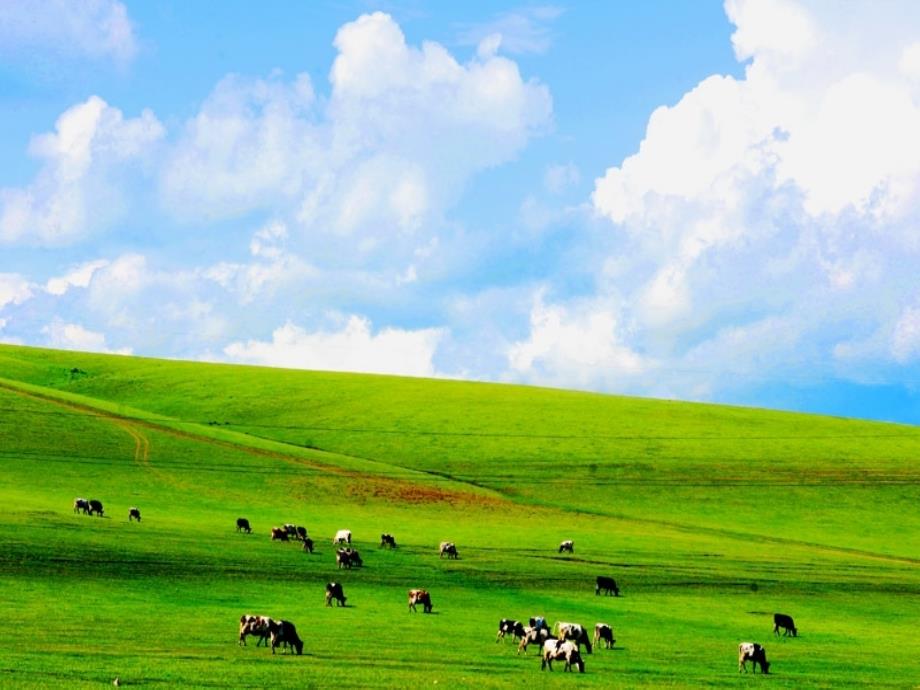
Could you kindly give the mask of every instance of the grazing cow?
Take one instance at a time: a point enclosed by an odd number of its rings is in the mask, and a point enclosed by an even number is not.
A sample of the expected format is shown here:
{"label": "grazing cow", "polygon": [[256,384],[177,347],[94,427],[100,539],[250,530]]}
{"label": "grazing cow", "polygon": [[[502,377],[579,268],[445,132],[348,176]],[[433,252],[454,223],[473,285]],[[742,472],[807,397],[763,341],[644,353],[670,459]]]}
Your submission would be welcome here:
{"label": "grazing cow", "polygon": [[303,540],[302,545],[303,551],[306,552],[313,553],[314,549],[314,541],[308,537]]}
{"label": "grazing cow", "polygon": [[325,603],[327,607],[330,607],[333,599],[335,599],[338,606],[346,606],[346,600],[341,583],[335,582],[329,582],[325,588]]}
{"label": "grazing cow", "polygon": [[592,644],[589,638],[587,630],[581,625],[576,623],[557,622],[554,628],[557,637],[561,640],[570,640],[579,645],[584,644],[588,654],[592,654]]}
{"label": "grazing cow", "polygon": [[381,538],[380,547],[394,548],[398,547],[396,543],[395,538],[392,534],[386,533],[382,533]]}
{"label": "grazing cow", "polygon": [[75,513],[81,512],[84,515],[89,513],[89,500],[82,498],[74,498],[73,511]]}
{"label": "grazing cow", "polygon": [[302,526],[296,526],[295,530],[296,534],[296,538],[302,541],[306,540],[308,537],[306,528]]}
{"label": "grazing cow", "polygon": [[296,650],[297,655],[302,655],[303,643],[297,633],[296,628],[293,623],[284,620],[278,621],[271,620],[269,626],[272,654],[275,654],[275,650],[279,645],[286,644],[292,649]]}
{"label": "grazing cow", "polygon": [[441,558],[446,554],[449,560],[458,558],[458,554],[457,549],[454,543],[450,542],[441,542],[439,549],[439,558]]}
{"label": "grazing cow", "polygon": [[540,616],[536,616],[529,619],[529,626],[532,628],[549,630],[550,629],[544,617]]}
{"label": "grazing cow", "polygon": [[417,612],[416,605],[421,604],[425,613],[431,613],[433,607],[429,592],[422,589],[412,589],[408,591],[408,607],[412,612]]}
{"label": "grazing cow", "polygon": [[753,663],[755,673],[759,664],[762,673],[765,674],[769,673],[769,663],[766,659],[765,648],[758,643],[744,642],[739,644],[739,674],[742,670],[747,673],[746,662],[750,661]]}
{"label": "grazing cow", "polygon": [[141,520],[141,515],[138,507],[130,507],[129,510],[129,522],[133,520],[140,522]]}
{"label": "grazing cow", "polygon": [[271,527],[271,540],[273,541],[277,540],[282,541],[289,541],[288,533],[283,528]]}
{"label": "grazing cow", "polygon": [[88,501],[89,511],[89,515],[95,514],[100,517],[104,516],[103,504],[98,500],[92,499]]}
{"label": "grazing cow", "polygon": [[239,532],[246,532],[247,534],[251,534],[252,530],[248,519],[240,517],[236,521],[236,530]]}
{"label": "grazing cow", "polygon": [[342,530],[338,530],[333,540],[333,545],[340,544],[351,544],[352,538],[352,534],[350,530],[344,529]]}
{"label": "grazing cow", "polygon": [[523,624],[517,620],[509,619],[501,619],[498,627],[498,631],[496,639],[496,643],[500,640],[504,640],[506,635],[512,635],[516,641],[522,639],[526,632]]}
{"label": "grazing cow", "polygon": [[526,654],[527,647],[532,644],[537,646],[539,651],[548,640],[558,640],[545,625],[540,627],[533,626],[525,628],[525,633],[519,644],[517,652],[519,655],[522,651]]}
{"label": "grazing cow", "polygon": [[247,615],[243,615],[240,619],[239,645],[246,646],[246,637],[250,635],[259,637],[256,646],[263,645],[267,646],[270,631],[269,631],[271,620],[268,616]]}
{"label": "grazing cow", "polygon": [[602,641],[604,642],[607,649],[612,649],[615,644],[615,640],[611,626],[605,623],[596,623],[594,631],[594,636],[593,640],[595,647]]}
{"label": "grazing cow", "polygon": [[543,651],[541,663],[541,670],[545,670],[548,667],[552,672],[552,661],[565,660],[564,671],[571,671],[573,665],[578,667],[580,673],[584,673],[584,662],[581,657],[578,647],[570,641],[554,640],[547,640],[543,645]]}
{"label": "grazing cow", "polygon": [[787,636],[791,633],[792,637],[797,637],[797,629],[791,616],[779,613],[774,613],[774,627],[773,631],[775,635],[779,636],[779,629],[784,628],[783,636]]}
{"label": "grazing cow", "polygon": [[619,596],[620,591],[615,580],[613,578],[604,576],[598,576],[596,579],[596,586],[595,591],[596,595],[600,594],[601,590],[604,590],[605,595],[611,595],[611,593],[615,596]]}
{"label": "grazing cow", "polygon": [[291,523],[287,523],[282,526],[282,528],[286,533],[290,537],[297,538],[297,526]]}
{"label": "grazing cow", "polygon": [[571,540],[565,540],[560,543],[558,550],[559,553],[567,552],[570,553],[574,553],[574,542]]}
{"label": "grazing cow", "polygon": [[347,547],[338,549],[336,553],[336,561],[337,565],[340,569],[343,568],[350,569],[354,566],[363,567],[363,562],[358,551],[351,548]]}

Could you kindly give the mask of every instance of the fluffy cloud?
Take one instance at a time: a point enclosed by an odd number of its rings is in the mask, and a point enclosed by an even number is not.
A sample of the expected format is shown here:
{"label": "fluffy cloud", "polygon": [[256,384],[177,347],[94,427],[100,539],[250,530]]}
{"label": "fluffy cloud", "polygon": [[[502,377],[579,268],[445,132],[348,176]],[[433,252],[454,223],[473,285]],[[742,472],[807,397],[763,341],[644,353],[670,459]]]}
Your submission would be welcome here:
{"label": "fluffy cloud", "polygon": [[83,0],[79,2],[64,0],[47,0],[37,3],[26,0],[4,0],[0,5],[0,45],[5,53],[14,49],[41,50],[48,53],[113,59],[123,64],[131,60],[137,52],[137,40],[132,22],[123,3],[116,0]]}
{"label": "fluffy cloud", "polygon": [[63,113],[56,122],[55,131],[34,137],[29,152],[43,162],[36,179],[26,187],[0,189],[0,243],[17,243],[37,245],[60,245],[68,243],[87,233],[106,227],[123,212],[124,202],[113,177],[124,170],[125,165],[145,157],[164,133],[163,127],[152,113],[146,110],[137,118],[125,118],[122,112],[95,95]]}
{"label": "fluffy cloud", "polygon": [[167,207],[190,218],[231,216],[266,207],[291,211],[307,229],[371,238],[357,244],[372,250],[383,238],[413,234],[443,213],[457,198],[471,174],[511,159],[531,138],[546,130],[551,120],[551,99],[545,86],[523,79],[515,63],[488,50],[466,63],[460,63],[441,45],[428,41],[417,47],[408,44],[399,26],[388,15],[377,12],[342,26],[333,41],[338,52],[329,74],[331,93],[325,99],[316,99],[310,80],[304,74],[287,83],[279,74],[263,81],[231,76],[221,82],[189,123],[162,172],[160,188]]}
{"label": "fluffy cloud", "polygon": [[530,332],[527,339],[513,343],[508,350],[508,362],[515,378],[535,383],[567,386],[593,387],[599,384],[605,387],[623,390],[639,375],[650,369],[650,363],[623,343],[617,311],[613,305],[590,302],[576,302],[567,306],[546,304],[541,292],[536,298],[530,316]]}
{"label": "fluffy cloud", "polygon": [[72,268],[62,276],[53,277],[46,282],[45,290],[52,295],[60,296],[65,294],[73,287],[85,288],[89,285],[93,275],[97,270],[108,265],[109,261],[102,259],[84,263]]}
{"label": "fluffy cloud", "polygon": [[850,4],[846,12],[817,2],[728,0],[725,10],[737,29],[732,38],[737,58],[747,61],[743,78],[711,75],[671,106],[660,106],[651,114],[640,149],[597,179],[591,200],[597,213],[616,225],[617,276],[598,281],[603,289],[620,295],[620,321],[634,326],[626,342],[634,349],[665,363],[679,392],[698,394],[706,378],[725,388],[788,374],[799,361],[813,375],[848,375],[833,368],[845,359],[872,357],[905,363],[916,355],[915,314],[909,309],[920,253],[915,224],[920,212],[920,104],[916,84],[920,61],[916,38],[920,14],[913,3],[876,8]]}
{"label": "fluffy cloud", "polygon": [[0,273],[0,310],[9,305],[17,305],[27,300],[32,296],[33,292],[32,286],[28,280],[19,274],[5,273]]}
{"label": "fluffy cloud", "polygon": [[439,329],[405,330],[388,327],[373,334],[369,320],[358,316],[350,316],[338,330],[319,330],[310,332],[289,322],[274,331],[270,342],[253,340],[233,343],[224,348],[225,355],[235,362],[281,367],[421,376],[433,376],[437,374],[432,358],[444,333]]}
{"label": "fluffy cloud", "polygon": [[89,330],[78,324],[68,323],[56,318],[41,331],[47,336],[47,346],[59,349],[128,355],[132,354],[131,348],[111,349],[107,347],[105,334]]}

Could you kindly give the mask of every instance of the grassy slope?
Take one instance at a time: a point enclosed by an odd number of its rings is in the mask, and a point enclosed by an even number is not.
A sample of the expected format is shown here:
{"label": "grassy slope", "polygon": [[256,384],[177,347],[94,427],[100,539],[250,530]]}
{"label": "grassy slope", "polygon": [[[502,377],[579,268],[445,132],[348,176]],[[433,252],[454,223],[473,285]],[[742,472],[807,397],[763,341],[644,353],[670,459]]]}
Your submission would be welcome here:
{"label": "grassy slope", "polygon": [[[502,686],[537,676],[538,664],[491,642],[497,618],[544,612],[551,618],[613,622],[622,649],[591,656],[583,683],[603,685],[735,685],[733,646],[740,638],[765,641],[777,672],[772,682],[789,687],[835,684],[908,685],[920,677],[920,661],[902,654],[916,633],[920,520],[916,509],[920,429],[780,413],[490,385],[257,369],[99,356],[0,346],[0,377],[42,388],[0,387],[0,544],[0,587],[16,594],[0,603],[7,626],[0,630],[0,684],[81,684],[121,677],[134,682],[266,686],[452,683]],[[325,542],[312,557],[266,539],[267,526],[290,520],[306,524],[316,538],[348,525],[361,543],[369,567],[359,572],[337,573]],[[274,659],[259,649],[236,649],[234,621],[244,610],[286,617],[298,623],[311,659]],[[768,639],[773,609],[795,614],[803,638],[781,643]],[[406,615],[405,588],[430,587],[439,616]],[[102,497],[113,519],[96,521],[69,513],[75,494]],[[333,612],[320,604],[323,582],[341,577],[354,608]],[[593,597],[590,582],[601,572],[617,575],[627,596],[617,600]],[[432,551],[444,537],[459,542],[462,560],[440,563]],[[396,553],[378,553],[372,540],[383,530],[394,531],[404,547]],[[576,558],[556,557],[552,548],[563,537],[576,539]],[[239,513],[252,519],[257,535],[237,535],[230,526]],[[143,525],[124,522],[128,504],[142,505]],[[22,645],[21,625],[40,632],[40,644]]]}

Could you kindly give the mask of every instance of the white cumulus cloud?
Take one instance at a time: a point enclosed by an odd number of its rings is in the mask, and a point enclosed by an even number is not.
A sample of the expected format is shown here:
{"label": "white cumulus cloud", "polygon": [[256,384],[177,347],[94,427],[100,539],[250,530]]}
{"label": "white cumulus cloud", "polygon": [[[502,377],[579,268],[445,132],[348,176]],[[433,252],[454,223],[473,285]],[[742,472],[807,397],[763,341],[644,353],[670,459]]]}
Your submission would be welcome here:
{"label": "white cumulus cloud", "polygon": [[437,374],[433,361],[434,353],[445,332],[436,328],[413,330],[386,328],[374,332],[371,323],[365,318],[352,315],[339,328],[310,331],[289,322],[273,331],[271,342],[255,340],[235,342],[224,348],[224,354],[233,361],[252,364],[292,368],[424,376],[433,376]]}
{"label": "white cumulus cloud", "polygon": [[41,330],[47,337],[47,346],[58,349],[129,355],[133,353],[131,348],[110,349],[107,345],[105,334],[89,330],[78,324],[66,322],[60,319],[55,319]]}

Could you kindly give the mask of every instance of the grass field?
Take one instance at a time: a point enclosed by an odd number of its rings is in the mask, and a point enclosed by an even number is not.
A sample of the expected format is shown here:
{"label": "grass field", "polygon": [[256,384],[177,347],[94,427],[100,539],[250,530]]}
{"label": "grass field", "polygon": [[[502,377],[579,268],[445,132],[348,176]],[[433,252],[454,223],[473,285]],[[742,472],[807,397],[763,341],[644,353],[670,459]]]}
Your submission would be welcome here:
{"label": "grass field", "polygon": [[[98,687],[118,676],[127,687],[507,687],[515,685],[618,687],[920,687],[920,596],[920,428],[747,409],[636,399],[512,386],[210,365],[0,346],[0,649],[0,687]],[[541,672],[538,658],[494,641],[499,618],[537,615],[583,623],[609,622],[616,632],[617,648],[588,655],[585,675]],[[293,620],[306,644],[302,658],[237,645],[238,619],[245,612]],[[770,677],[737,674],[737,643],[763,642],[772,665]],[[366,567],[336,571],[331,537],[340,527],[352,529]],[[318,544],[313,555],[268,539],[269,527],[286,522],[304,524]],[[435,606],[433,615],[406,612],[406,589],[429,588]],[[801,632],[797,639],[774,639],[772,612],[792,613]],[[77,515],[70,510],[75,495],[103,500],[106,518]],[[349,607],[325,608],[322,588],[330,580],[343,581]],[[593,581],[598,574],[614,575],[623,590],[620,598],[594,596]],[[458,543],[459,561],[439,560],[436,545],[445,538]],[[376,548],[381,531],[394,532],[401,548],[391,552]],[[255,533],[239,535],[233,527],[237,516],[249,517]],[[555,552],[561,539],[575,539],[573,556]],[[142,508],[142,524],[126,521],[131,505]]]}

